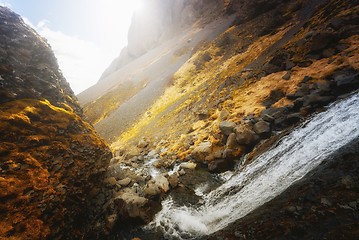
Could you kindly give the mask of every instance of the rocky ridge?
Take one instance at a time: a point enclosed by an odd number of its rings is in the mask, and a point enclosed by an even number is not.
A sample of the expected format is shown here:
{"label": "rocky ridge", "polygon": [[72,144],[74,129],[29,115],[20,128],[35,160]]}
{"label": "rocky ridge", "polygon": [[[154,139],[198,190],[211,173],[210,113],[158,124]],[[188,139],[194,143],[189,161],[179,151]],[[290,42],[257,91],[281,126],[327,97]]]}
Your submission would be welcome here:
{"label": "rocky ridge", "polygon": [[[84,115],[73,93],[58,67],[56,59],[48,43],[33,30],[23,22],[19,15],[4,7],[0,7],[0,133],[0,239],[78,239],[91,232],[92,226],[106,201],[112,195],[105,187],[103,181],[106,169],[112,154],[105,142],[99,137],[91,125],[83,120]],[[97,230],[101,232],[101,224]]]}

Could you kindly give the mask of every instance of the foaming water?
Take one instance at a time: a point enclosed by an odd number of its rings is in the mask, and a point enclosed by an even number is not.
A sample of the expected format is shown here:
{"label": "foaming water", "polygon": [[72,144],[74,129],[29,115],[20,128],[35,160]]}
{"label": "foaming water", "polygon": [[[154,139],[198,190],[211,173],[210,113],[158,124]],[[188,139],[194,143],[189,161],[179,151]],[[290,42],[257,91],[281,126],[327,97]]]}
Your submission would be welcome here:
{"label": "foaming water", "polygon": [[359,136],[359,93],[330,106],[327,111],[318,114],[284,138],[274,147],[258,157],[241,171],[236,171],[230,179],[213,191],[203,195],[203,204],[199,206],[178,206],[169,198],[162,202],[163,208],[156,216],[153,222],[145,228],[159,228],[167,239],[194,239],[199,236],[211,234],[225,227],[277,196],[295,182],[305,176],[308,172],[316,167],[330,155]]}

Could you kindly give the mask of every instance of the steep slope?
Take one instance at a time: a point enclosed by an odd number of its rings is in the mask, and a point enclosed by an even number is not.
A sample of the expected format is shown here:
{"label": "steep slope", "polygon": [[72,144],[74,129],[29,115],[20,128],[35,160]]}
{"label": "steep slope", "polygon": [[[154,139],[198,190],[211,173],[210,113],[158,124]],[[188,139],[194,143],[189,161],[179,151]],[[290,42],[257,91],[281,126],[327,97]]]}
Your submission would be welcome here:
{"label": "steep slope", "polygon": [[0,239],[78,239],[85,233],[87,228],[95,219],[109,195],[102,182],[105,170],[111,157],[111,152],[102,139],[98,137],[92,126],[83,120],[83,114],[75,96],[60,71],[55,57],[48,43],[22,21],[21,17],[6,8],[0,7],[0,126]]}
{"label": "steep slope", "polygon": [[[235,0],[218,3],[216,11],[212,11],[208,19],[205,14],[198,25],[194,24],[175,37],[150,50],[100,81],[97,85],[80,95],[87,114],[97,121],[95,126],[111,143],[117,157],[112,159],[110,168],[117,174],[115,181],[129,180],[127,185],[136,196],[152,199],[158,201],[173,188],[171,195],[175,205],[188,204],[201,205],[195,193],[201,185],[215,185],[216,174],[231,169],[237,164],[239,172],[261,153],[265,151],[300,123],[315,113],[324,110],[329,103],[345,98],[359,87],[358,28],[357,24],[359,12],[358,3],[346,0],[284,1],[270,0],[246,1]],[[289,230],[295,238],[297,229],[293,227],[284,228],[277,234],[271,231],[270,219],[265,223],[265,232],[261,232],[258,223],[262,209],[246,222],[239,221],[239,226],[246,226],[245,235],[250,239],[256,239],[270,233],[275,237]],[[307,203],[306,209],[317,208],[319,199],[330,190],[337,202],[347,202],[357,197],[356,188],[347,191],[348,196],[339,196],[345,184],[333,189],[333,182],[326,181],[321,189],[316,189],[316,203]],[[140,237],[144,239],[161,239],[163,232],[155,232],[153,236],[142,229],[114,229],[114,236],[120,238]],[[342,219],[347,219],[350,225],[347,236],[355,236],[355,217],[347,218],[348,212],[343,212],[340,206],[333,210]],[[339,177],[346,177],[334,163],[328,167],[315,169],[320,177],[327,171]],[[278,206],[265,212],[269,217],[276,208],[284,212],[276,215],[283,225],[288,221],[286,210]],[[307,221],[313,226],[324,227],[317,218],[333,223],[335,218],[322,218],[316,212],[314,218]],[[234,239],[237,224],[219,233]],[[293,192],[301,196],[311,193],[312,187],[304,186],[303,194],[297,191],[298,184]],[[293,211],[304,218],[314,216],[298,210]],[[132,78],[137,80],[137,88],[125,83]],[[356,164],[348,173],[351,177],[356,174]],[[116,91],[126,91],[126,97],[117,96]],[[114,99],[110,109],[101,109]],[[280,195],[273,203],[280,204],[283,199]],[[326,211],[332,211],[331,206],[319,206]],[[357,183],[357,178],[351,178],[351,184]],[[100,109],[101,113],[92,113],[93,109]],[[165,222],[164,230],[171,232]],[[142,220],[149,222],[147,214]],[[253,235],[249,235],[253,229],[257,232]],[[309,175],[307,184],[313,180]],[[316,232],[312,227],[310,236]],[[158,84],[152,79],[161,79]],[[168,61],[174,56],[175,62]],[[290,202],[295,200],[283,197]],[[338,228],[339,233],[345,228]]]}
{"label": "steep slope", "polygon": [[[163,154],[166,159],[179,158],[200,160],[207,164],[213,160],[225,158],[225,153],[228,135],[232,132],[253,137],[248,143],[240,138],[235,149],[235,158],[251,150],[260,139],[265,139],[279,131],[286,129],[340,96],[358,87],[357,30],[355,23],[357,16],[357,6],[346,1],[308,1],[279,3],[275,1],[265,1],[264,8],[258,9],[258,13],[249,13],[257,17],[243,16],[243,21],[232,27],[213,41],[204,44],[196,50],[192,56],[173,76],[172,84],[135,124],[121,135],[118,141],[119,145],[135,146],[143,137],[151,143],[149,149],[154,148],[158,150],[167,149]],[[197,154],[202,144],[208,144],[207,160]],[[229,133],[223,132],[229,122]],[[118,144],[113,144],[114,149]]]}
{"label": "steep slope", "polygon": [[[160,43],[153,44],[147,43],[152,46],[145,50],[139,56],[122,67],[122,64],[116,66],[107,77],[101,79],[97,84],[78,95],[79,100],[84,107],[84,111],[101,135],[107,140],[111,142],[115,141],[121,133],[132,125],[153,103],[171,83],[172,76],[190,57],[194,48],[200,43],[204,41],[210,41],[219,34],[223,32],[233,21],[234,17],[227,17],[218,19],[208,25],[203,22],[210,21],[221,12],[221,8],[216,8],[216,1],[211,1],[208,4],[203,2],[201,10],[207,10],[203,13],[206,17],[191,24],[177,32],[169,35],[173,38],[165,38],[166,41],[157,39]],[[133,23],[130,32],[138,28],[138,25],[159,27],[157,17],[163,16],[152,13],[156,17],[151,21],[145,18]],[[170,1],[160,1],[153,1],[154,6],[149,7],[152,9],[160,2],[163,4],[159,10],[168,17],[174,10],[163,3]],[[161,25],[161,29],[165,28],[164,32],[171,30],[174,31],[173,27],[181,21],[179,17],[179,19],[171,21],[165,26]],[[138,41],[128,46],[132,48],[141,49],[141,45],[146,44]],[[150,37],[142,37],[136,36],[143,41],[155,41]],[[198,1],[189,1],[187,4],[191,6]],[[111,127],[117,122],[122,122],[115,128]]]}

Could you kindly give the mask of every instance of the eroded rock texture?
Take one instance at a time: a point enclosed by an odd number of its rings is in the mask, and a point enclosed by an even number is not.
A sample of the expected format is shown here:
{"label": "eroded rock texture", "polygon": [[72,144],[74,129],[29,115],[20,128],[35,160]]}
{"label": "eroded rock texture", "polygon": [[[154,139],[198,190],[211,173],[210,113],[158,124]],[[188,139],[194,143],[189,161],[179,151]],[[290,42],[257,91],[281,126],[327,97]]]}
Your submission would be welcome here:
{"label": "eroded rock texture", "polygon": [[0,6],[0,239],[8,239],[78,239],[86,233],[88,224],[93,222],[96,216],[109,195],[102,186],[102,181],[105,170],[111,157],[111,152],[103,140],[99,138],[91,125],[82,120],[83,114],[73,93],[58,67],[56,59],[48,43],[22,21],[20,17],[6,8]]}

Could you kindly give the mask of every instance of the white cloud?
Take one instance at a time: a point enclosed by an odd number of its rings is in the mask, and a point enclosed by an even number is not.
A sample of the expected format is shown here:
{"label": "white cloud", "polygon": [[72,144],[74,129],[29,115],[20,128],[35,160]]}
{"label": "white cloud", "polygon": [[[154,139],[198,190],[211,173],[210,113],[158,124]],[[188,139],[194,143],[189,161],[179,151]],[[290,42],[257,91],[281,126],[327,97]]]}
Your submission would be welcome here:
{"label": "white cloud", "polygon": [[[113,0],[103,0],[99,1],[90,1],[86,9],[86,14],[81,15],[81,13],[76,17],[83,18],[86,22],[86,27],[91,26],[91,33],[96,33],[94,36],[90,34],[92,40],[84,40],[84,38],[89,36],[82,32],[77,36],[70,35],[65,33],[68,26],[64,25],[61,32],[54,30],[51,23],[45,19],[36,23],[30,21],[25,17],[23,17],[24,21],[38,32],[39,34],[47,39],[53,50],[57,59],[61,70],[74,91],[77,94],[95,84],[98,80],[103,72],[120,53],[121,49],[127,44],[127,34],[133,11],[140,8],[140,0],[123,1]],[[90,19],[87,18],[88,14],[92,14]],[[7,0],[0,0],[1,3]]]}
{"label": "white cloud", "polygon": [[83,40],[76,36],[69,36],[60,31],[55,31],[49,28],[47,20],[40,21],[36,26],[27,19],[23,18],[25,22],[35,29],[39,34],[47,39],[53,50],[58,61],[60,68],[71,87],[76,94],[95,84],[104,70],[110,63],[113,59],[113,56],[110,56],[103,51],[99,46],[92,42]]}

